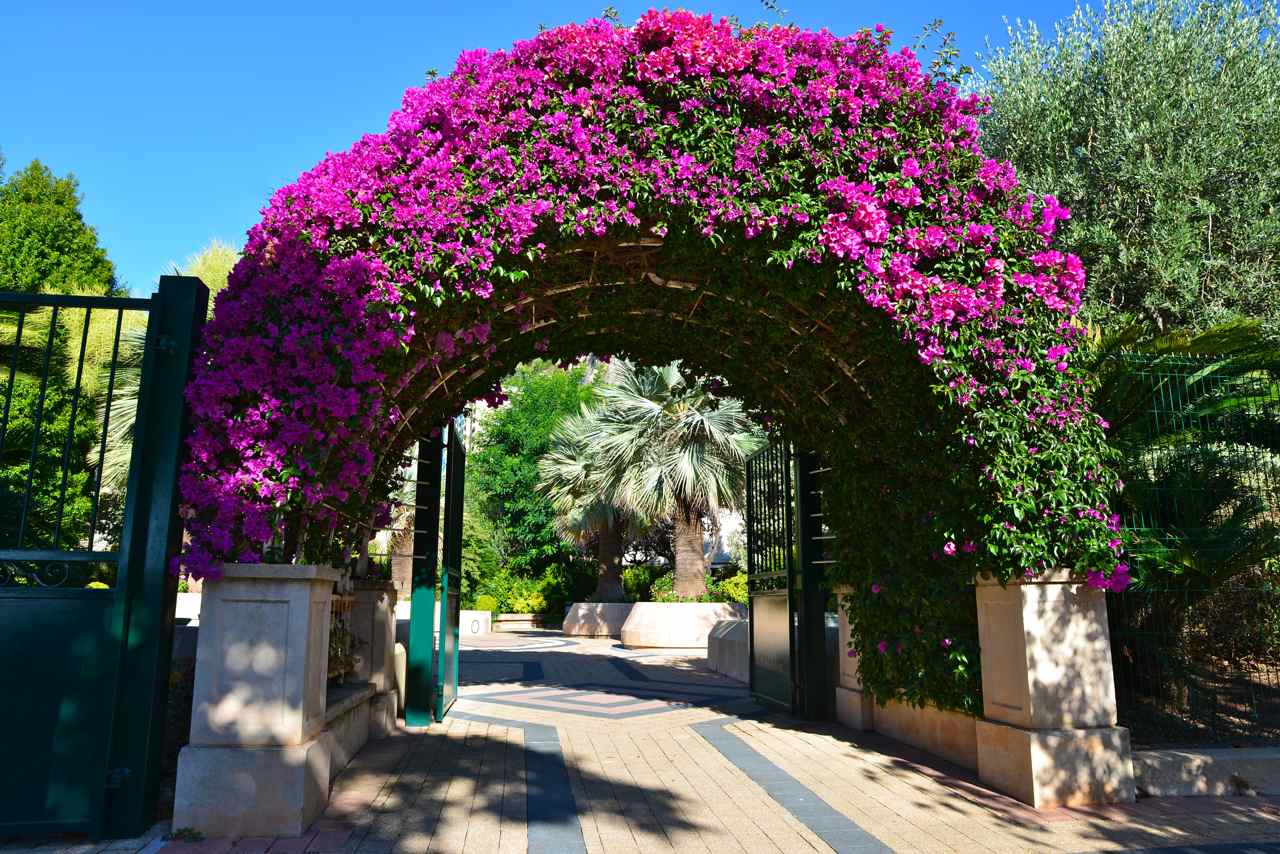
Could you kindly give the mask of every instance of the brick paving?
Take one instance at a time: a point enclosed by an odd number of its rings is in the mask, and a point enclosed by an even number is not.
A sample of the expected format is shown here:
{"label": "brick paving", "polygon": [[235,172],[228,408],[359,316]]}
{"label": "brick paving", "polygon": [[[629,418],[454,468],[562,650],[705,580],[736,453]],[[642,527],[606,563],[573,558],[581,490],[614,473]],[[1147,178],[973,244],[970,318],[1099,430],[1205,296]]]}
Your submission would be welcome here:
{"label": "brick paving", "polygon": [[0,852],[134,852],[174,854],[410,854],[414,852],[569,854],[647,854],[655,851],[720,852],[1021,852],[1164,851],[1191,854],[1272,854],[1280,851],[1280,798],[1144,799],[1133,805],[1037,811],[983,787],[970,772],[881,737],[764,714],[739,684],[704,669],[700,657],[623,650],[610,640],[567,640],[544,633],[490,637],[464,647],[461,696],[446,723],[371,742],[339,777],[325,815],[303,837],[165,841],[163,824],[140,839],[70,846],[66,840],[6,844]]}

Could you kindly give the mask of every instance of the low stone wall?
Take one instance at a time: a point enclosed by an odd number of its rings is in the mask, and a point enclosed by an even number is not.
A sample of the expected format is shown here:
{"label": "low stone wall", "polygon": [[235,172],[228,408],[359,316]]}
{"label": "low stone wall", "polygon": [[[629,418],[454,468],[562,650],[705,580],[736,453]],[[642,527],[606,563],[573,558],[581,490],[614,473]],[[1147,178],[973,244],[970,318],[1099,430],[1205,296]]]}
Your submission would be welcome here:
{"label": "low stone wall", "polygon": [[1136,794],[1128,731],[1117,723],[1105,597],[1062,570],[1032,580],[1001,585],[984,575],[975,580],[981,651],[983,711],[980,718],[930,708],[918,709],[894,702],[879,707],[862,688],[856,655],[852,657],[847,613],[841,607],[837,700],[837,718],[853,728],[876,731],[974,770],[984,784],[1038,808],[1133,801]]}
{"label": "low stone wall", "polygon": [[709,634],[717,622],[730,619],[741,619],[747,617],[745,607],[734,603],[640,602],[634,604],[622,628],[621,641],[624,646],[640,648],[661,648],[706,649]]}
{"label": "low stone wall", "polygon": [[709,669],[744,683],[748,683],[750,678],[749,641],[749,621],[742,619],[730,619],[717,622],[709,634],[707,644],[707,661]]}
{"label": "low stone wall", "polygon": [[504,613],[492,615],[492,632],[514,632],[538,629],[560,627],[558,623],[545,615],[537,614],[517,614]]}
{"label": "low stone wall", "polygon": [[368,741],[386,737],[396,730],[394,692],[379,692],[373,683],[362,685],[345,685],[331,688],[327,696],[326,725],[318,739],[328,756],[330,786],[351,760]]}
{"label": "low stone wall", "polygon": [[1195,796],[1199,795],[1228,796],[1251,794],[1274,796],[1280,794],[1280,748],[1217,748],[1213,749],[1177,749],[1134,751],[1132,755],[1137,787],[1143,794],[1154,797]]}
{"label": "low stone wall", "polygon": [[971,716],[930,706],[919,708],[890,700],[884,707],[876,706],[874,713],[874,730],[880,733],[946,759],[974,771],[978,770],[978,747],[976,719]]}
{"label": "low stone wall", "polygon": [[563,634],[571,636],[621,638],[622,629],[633,607],[633,603],[573,603],[566,614],[562,628]]}

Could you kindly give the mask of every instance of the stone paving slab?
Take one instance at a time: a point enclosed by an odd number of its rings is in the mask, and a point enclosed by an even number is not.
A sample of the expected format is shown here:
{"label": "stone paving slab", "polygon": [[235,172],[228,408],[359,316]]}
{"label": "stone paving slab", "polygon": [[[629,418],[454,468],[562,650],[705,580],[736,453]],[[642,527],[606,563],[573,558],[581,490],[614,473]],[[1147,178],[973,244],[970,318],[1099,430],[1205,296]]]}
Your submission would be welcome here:
{"label": "stone paving slab", "polygon": [[1037,811],[987,788],[969,771],[879,736],[765,714],[740,684],[713,672],[685,652],[625,650],[612,640],[569,639],[545,632],[477,639],[463,645],[461,694],[447,722],[370,743],[339,776],[324,816],[302,837],[168,841],[166,824],[137,839],[88,844],[66,839],[0,843],[0,854],[101,854],[108,851],[177,854],[403,854],[434,852],[470,854],[647,854],[654,851],[798,854],[802,852],[1086,852],[1123,850],[1167,854],[1280,854],[1280,798],[1148,798],[1131,805]]}

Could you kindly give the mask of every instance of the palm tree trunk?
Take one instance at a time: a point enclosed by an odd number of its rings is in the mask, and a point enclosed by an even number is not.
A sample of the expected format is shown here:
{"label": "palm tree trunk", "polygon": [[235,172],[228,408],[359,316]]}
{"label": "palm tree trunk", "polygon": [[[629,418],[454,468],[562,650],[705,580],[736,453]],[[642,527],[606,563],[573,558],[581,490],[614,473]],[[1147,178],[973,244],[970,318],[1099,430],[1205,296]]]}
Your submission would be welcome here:
{"label": "palm tree trunk", "polygon": [[622,540],[622,526],[619,521],[604,527],[600,532],[597,547],[597,559],[599,570],[597,587],[592,596],[592,602],[617,602],[624,601],[626,597],[621,574]]}
{"label": "palm tree trunk", "polygon": [[703,535],[700,516],[679,508],[676,513],[674,591],[677,596],[688,599],[696,599],[707,593],[703,555]]}

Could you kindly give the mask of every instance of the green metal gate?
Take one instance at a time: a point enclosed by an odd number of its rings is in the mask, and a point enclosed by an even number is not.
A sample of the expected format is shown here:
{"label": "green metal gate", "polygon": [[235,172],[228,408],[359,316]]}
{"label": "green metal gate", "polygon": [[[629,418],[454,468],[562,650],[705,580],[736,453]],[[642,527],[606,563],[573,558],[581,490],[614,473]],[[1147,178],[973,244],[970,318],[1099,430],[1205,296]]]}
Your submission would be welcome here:
{"label": "green metal gate", "polygon": [[749,607],[749,684],[753,695],[773,706],[813,719],[830,718],[834,705],[834,683],[826,642],[826,607],[830,596],[825,573],[831,562],[824,546],[833,537],[823,524],[821,481],[826,471],[815,453],[795,451],[789,444],[777,442],[763,448],[747,462],[747,511],[746,515]]}
{"label": "green metal gate", "polygon": [[[183,448],[186,381],[209,294],[197,278],[162,277],[158,292],[148,300],[0,292],[0,396],[0,747],[0,837],[80,831],[96,837],[139,835],[151,824],[156,806],[176,580],[166,569],[181,540],[176,508],[176,476]],[[114,452],[129,455],[125,483],[103,482],[104,460]],[[133,421],[131,445],[119,442],[121,422]]]}
{"label": "green metal gate", "polygon": [[792,547],[794,526],[789,447],[784,444],[769,444],[747,462],[747,512],[746,516],[749,608],[749,688],[755,696],[790,712],[795,708],[795,661],[792,631],[795,615],[791,594],[795,564]]}
{"label": "green metal gate", "polygon": [[463,417],[452,420],[445,431],[436,437],[419,442],[414,513],[413,576],[409,633],[405,720],[409,726],[424,726],[443,720],[456,699],[459,669],[459,628],[463,510],[465,490],[465,447],[462,439]]}

